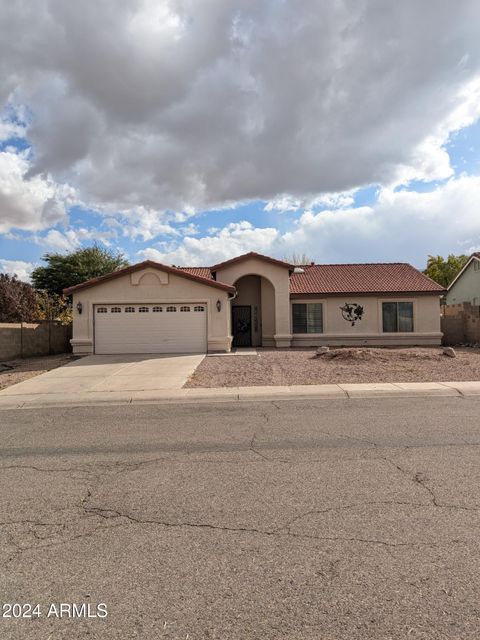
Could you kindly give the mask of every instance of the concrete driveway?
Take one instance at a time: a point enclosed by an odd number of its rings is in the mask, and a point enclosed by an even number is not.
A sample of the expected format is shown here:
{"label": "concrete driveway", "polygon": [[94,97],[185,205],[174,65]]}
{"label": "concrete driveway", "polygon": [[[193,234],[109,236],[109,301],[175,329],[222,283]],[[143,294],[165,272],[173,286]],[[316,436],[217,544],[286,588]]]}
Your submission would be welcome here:
{"label": "concrete driveway", "polygon": [[205,354],[184,355],[166,354],[140,354],[136,355],[93,355],[81,358],[62,367],[54,369],[39,376],[25,381],[1,391],[0,396],[13,396],[28,397],[41,395],[83,393],[142,391],[167,391],[180,389],[203,359]]}

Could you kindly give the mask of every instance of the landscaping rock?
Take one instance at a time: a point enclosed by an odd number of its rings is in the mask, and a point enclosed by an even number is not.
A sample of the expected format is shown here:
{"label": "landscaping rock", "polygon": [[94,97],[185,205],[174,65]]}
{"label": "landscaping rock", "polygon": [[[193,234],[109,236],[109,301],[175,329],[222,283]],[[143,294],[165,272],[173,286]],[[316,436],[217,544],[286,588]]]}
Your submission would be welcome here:
{"label": "landscaping rock", "polygon": [[317,348],[316,353],[317,356],[321,356],[329,352],[329,350],[330,350],[328,346],[321,346]]}
{"label": "landscaping rock", "polygon": [[451,358],[455,358],[456,357],[456,353],[454,349],[451,347],[444,347],[443,350],[443,354]]}
{"label": "landscaping rock", "polygon": [[323,358],[327,360],[333,360],[333,359],[345,361],[349,361],[370,360],[374,358],[373,354],[370,349],[352,348],[341,348],[337,349],[330,350],[324,354]]}

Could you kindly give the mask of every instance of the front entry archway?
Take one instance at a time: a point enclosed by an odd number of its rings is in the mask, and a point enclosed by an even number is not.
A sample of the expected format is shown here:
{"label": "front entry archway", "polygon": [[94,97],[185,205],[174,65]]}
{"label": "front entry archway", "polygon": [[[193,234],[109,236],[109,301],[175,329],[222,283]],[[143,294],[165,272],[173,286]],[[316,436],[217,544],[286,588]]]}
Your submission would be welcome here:
{"label": "front entry archway", "polygon": [[250,274],[241,277],[234,283],[238,294],[232,302],[232,325],[233,347],[274,346],[275,322],[275,291],[272,284],[265,277],[255,274]]}

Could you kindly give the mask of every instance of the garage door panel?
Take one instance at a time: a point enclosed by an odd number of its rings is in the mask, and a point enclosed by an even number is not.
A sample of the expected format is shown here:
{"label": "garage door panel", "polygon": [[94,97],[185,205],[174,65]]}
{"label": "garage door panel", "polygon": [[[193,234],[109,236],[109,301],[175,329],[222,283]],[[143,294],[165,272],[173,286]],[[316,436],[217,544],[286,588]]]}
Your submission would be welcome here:
{"label": "garage door panel", "polygon": [[[206,309],[205,303],[188,304],[169,303],[158,303],[146,305],[131,304],[117,305],[95,305],[94,310],[95,334],[95,352],[99,354],[132,353],[201,353],[206,351],[207,345]],[[153,312],[154,307],[162,307],[162,312]],[[166,312],[167,307],[175,308],[176,312]],[[148,312],[139,312],[140,307],[148,308]],[[135,312],[127,312],[126,308],[134,308]],[[180,311],[181,307],[191,310]],[[112,312],[113,307],[118,312]]]}

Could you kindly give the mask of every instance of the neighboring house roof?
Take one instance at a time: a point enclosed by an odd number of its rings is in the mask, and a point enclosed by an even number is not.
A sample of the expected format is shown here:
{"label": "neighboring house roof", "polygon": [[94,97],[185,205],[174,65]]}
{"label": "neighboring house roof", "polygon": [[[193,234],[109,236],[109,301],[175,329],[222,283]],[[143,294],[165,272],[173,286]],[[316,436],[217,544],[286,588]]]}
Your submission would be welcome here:
{"label": "neighboring house roof", "polygon": [[210,268],[206,267],[177,267],[180,269],[190,274],[209,279],[212,279],[212,276]]}
{"label": "neighboring house roof", "polygon": [[287,262],[275,259],[265,255],[254,252],[249,252],[223,262],[210,267],[211,272],[214,272],[220,269],[235,263],[248,259],[253,258],[258,259],[278,265],[292,270],[295,266]]}
{"label": "neighboring house roof", "polygon": [[290,279],[290,293],[294,296],[309,294],[363,294],[428,293],[435,293],[442,294],[445,289],[407,263],[374,263],[372,264],[341,264],[304,266],[304,273],[293,273]]}
{"label": "neighboring house roof", "polygon": [[137,271],[148,268],[157,269],[172,274],[203,284],[234,293],[236,288],[224,283],[213,280],[208,277],[203,277],[178,268],[161,264],[150,260],[147,260],[142,262],[113,272],[84,282],[74,286],[64,289],[64,294],[68,295],[77,291],[88,288],[131,273]]}
{"label": "neighboring house roof", "polygon": [[480,252],[474,252],[470,257],[466,263],[459,272],[449,285],[447,288],[447,291],[450,291],[453,286],[456,282],[462,275],[463,273],[474,260],[476,260],[480,261]]}

